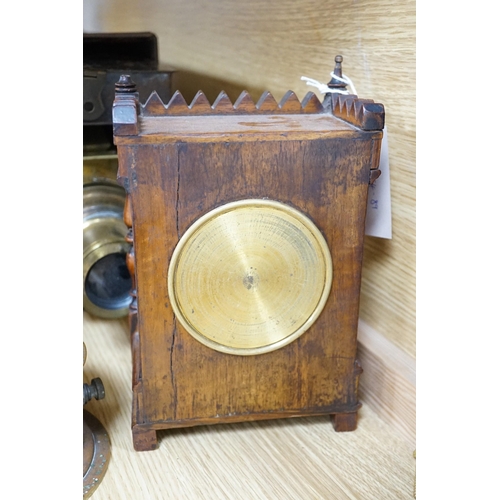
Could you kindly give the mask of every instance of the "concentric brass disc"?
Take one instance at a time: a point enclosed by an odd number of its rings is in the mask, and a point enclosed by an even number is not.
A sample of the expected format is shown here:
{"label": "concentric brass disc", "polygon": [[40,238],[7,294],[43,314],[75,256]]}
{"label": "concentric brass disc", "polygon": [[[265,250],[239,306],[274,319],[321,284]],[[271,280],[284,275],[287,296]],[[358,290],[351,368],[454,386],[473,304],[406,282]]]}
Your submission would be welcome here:
{"label": "concentric brass disc", "polygon": [[191,335],[204,344],[216,350],[235,355],[253,355],[275,350],[293,341],[310,327],[322,311],[330,291],[332,279],[332,260],[326,241],[312,221],[298,210],[277,201],[252,199],[229,203],[215,209],[201,217],[186,231],[174,251],[169,269],[168,282],[170,299],[177,318]]}

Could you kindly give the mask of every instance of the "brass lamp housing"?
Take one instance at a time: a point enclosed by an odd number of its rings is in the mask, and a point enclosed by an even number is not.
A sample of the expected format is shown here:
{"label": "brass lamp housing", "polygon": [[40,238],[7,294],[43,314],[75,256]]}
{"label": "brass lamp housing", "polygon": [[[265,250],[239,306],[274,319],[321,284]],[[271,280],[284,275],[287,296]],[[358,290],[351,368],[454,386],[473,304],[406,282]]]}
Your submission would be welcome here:
{"label": "brass lamp housing", "polygon": [[[125,200],[125,192],[120,186],[106,183],[90,184],[83,186],[83,308],[92,315],[104,318],[117,318],[127,315],[131,299],[128,290],[123,290],[118,296],[107,299],[91,293],[89,283],[92,271],[99,262],[105,263],[104,259],[111,256],[117,256],[118,262],[123,259],[123,268],[126,272],[125,280],[121,277],[116,278],[127,283],[128,272],[125,266],[126,255],[131,245],[124,240],[128,230],[123,220],[123,212]],[[111,269],[107,271],[114,274],[120,270]]]}

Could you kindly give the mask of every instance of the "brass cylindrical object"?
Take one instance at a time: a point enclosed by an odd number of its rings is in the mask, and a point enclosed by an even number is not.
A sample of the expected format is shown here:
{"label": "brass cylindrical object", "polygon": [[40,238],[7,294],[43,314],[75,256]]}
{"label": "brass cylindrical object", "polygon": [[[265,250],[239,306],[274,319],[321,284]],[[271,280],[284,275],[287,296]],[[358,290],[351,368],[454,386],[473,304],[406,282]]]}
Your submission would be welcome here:
{"label": "brass cylindrical object", "polygon": [[132,299],[130,293],[132,283],[130,275],[126,265],[126,257],[131,245],[124,240],[128,230],[123,220],[123,212],[125,200],[125,192],[119,185],[111,183],[91,183],[83,186],[83,308],[89,313],[102,318],[115,318],[125,316]]}

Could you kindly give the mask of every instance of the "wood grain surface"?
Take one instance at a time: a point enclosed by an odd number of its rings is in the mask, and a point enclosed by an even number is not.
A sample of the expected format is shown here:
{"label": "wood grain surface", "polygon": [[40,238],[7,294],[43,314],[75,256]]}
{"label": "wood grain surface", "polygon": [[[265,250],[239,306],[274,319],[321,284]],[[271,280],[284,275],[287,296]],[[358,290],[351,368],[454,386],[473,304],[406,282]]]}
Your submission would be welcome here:
{"label": "wood grain surface", "polygon": [[[234,102],[245,88],[256,101],[266,89],[278,98],[291,88],[300,99],[311,89],[299,79],[304,75],[326,83],[333,68],[336,53],[344,56],[343,70],[354,82],[359,96],[385,104],[389,147],[393,234],[392,241],[368,237],[365,241],[361,303],[361,317],[368,325],[415,361],[415,263],[416,89],[415,0],[327,0],[320,2],[309,0],[278,0],[274,2],[234,0],[205,1],[157,0],[86,0],[84,4],[84,29],[88,31],[152,31],[158,35],[160,60],[178,68],[173,84],[190,101],[201,88],[211,103],[223,89]],[[158,474],[166,477],[164,488],[172,498],[185,487],[187,497],[203,499],[202,481],[208,470],[196,473],[197,481],[191,484],[190,478],[194,465],[181,460],[189,451],[182,448],[197,443],[197,458],[201,453],[198,440],[207,433],[223,437],[233,433],[234,428],[280,430],[297,429],[295,420],[230,425],[223,433],[218,427],[171,431],[177,440],[175,460],[166,454],[167,466],[150,465],[148,457],[134,457],[129,431],[130,409],[127,404],[130,378],[129,365],[119,359],[113,367],[89,354],[88,371],[95,367],[97,375],[104,373],[109,386],[124,393],[89,405],[117,427],[109,429],[116,438],[117,448],[102,490],[94,498],[169,498],[157,493]],[[371,402],[361,408],[358,430],[348,435],[330,434],[329,422],[322,417],[299,419],[322,426],[331,452],[340,454],[340,467],[351,466],[357,451],[364,450],[357,459],[366,465],[364,477],[360,465],[353,468],[353,480],[346,482],[342,472],[327,481],[326,496],[310,494],[307,484],[317,485],[317,475],[311,480],[287,471],[280,484],[292,485],[303,498],[409,498],[410,487],[387,491],[393,480],[406,482],[414,463],[407,453],[400,454],[401,445],[376,415],[388,416]],[[112,341],[106,328],[116,329],[116,324],[91,321],[92,327],[101,332],[101,341],[110,344],[114,356],[130,358],[126,328]],[[367,444],[351,449],[338,443],[360,439],[360,433],[364,433]],[[369,368],[367,364],[360,383],[361,395],[366,394],[364,387]],[[399,365],[390,356],[386,361],[393,374]],[[286,486],[269,486],[275,499]],[[209,480],[211,491],[205,498],[217,498],[216,486]],[[231,468],[220,476],[228,480],[235,470]],[[276,484],[264,469],[264,477],[270,485]],[[166,440],[161,440],[158,453],[164,453]],[[114,341],[124,345],[114,352]],[[254,477],[249,488],[261,483]],[[214,465],[205,455],[207,467]],[[375,358],[372,367],[382,366]]]}
{"label": "wood grain surface", "polygon": [[416,437],[416,370],[415,359],[397,346],[392,343],[384,336],[367,325],[364,321],[360,320],[358,330],[358,356],[364,371],[360,380],[360,398],[387,423],[396,429],[405,437],[410,445],[415,447]]}
{"label": "wood grain surface", "polygon": [[361,306],[361,318],[411,356],[415,358],[415,176],[416,143],[415,96],[416,55],[415,40],[415,0],[327,0],[320,2],[309,0],[246,1],[242,0],[193,1],[175,0],[164,2],[157,0],[87,0],[84,5],[84,29],[91,31],[152,31],[158,36],[160,60],[179,69],[173,84],[190,101],[201,88],[211,103],[223,89],[234,102],[245,88],[256,102],[264,90],[270,90],[278,99],[291,88],[301,100],[310,89],[299,77],[306,76],[326,83],[333,68],[335,54],[344,55],[343,72],[352,79],[360,97],[372,99],[385,105],[389,147],[393,226],[393,240],[386,240],[368,237],[365,246]]}
{"label": "wood grain surface", "polygon": [[[289,93],[277,112],[234,108],[224,93],[220,96],[226,103],[220,115],[215,112],[191,115],[177,92],[163,113],[156,105],[149,114],[137,116],[137,107],[127,94],[116,96],[114,107],[120,106],[126,119],[113,121],[119,160],[118,182],[126,188],[132,211],[133,246],[137,293],[137,326],[131,332],[140,340],[133,357],[140,360],[140,377],[134,385],[134,440],[137,451],[156,447],[153,430],[213,423],[320,414],[356,413],[359,366],[355,360],[365,216],[370,172],[378,163],[383,123],[383,106],[345,96],[329,99],[329,105],[306,113],[293,93]],[[187,286],[188,274],[174,287],[170,281],[174,255],[184,243],[176,243],[199,217],[234,201],[263,199],[280,201],[282,207],[293,207],[308,223],[312,220],[325,244],[334,277],[320,314],[305,329],[307,334],[258,356],[227,356],[235,351],[213,352],[186,331],[186,316],[196,321],[207,317],[200,302],[193,299],[184,315],[174,308],[175,295]],[[242,230],[238,224],[224,226],[223,237],[212,231],[207,233],[219,250],[191,263],[191,276],[198,276],[191,290],[205,297],[211,316],[202,332],[211,343],[224,328],[217,304],[221,303],[234,342],[231,347],[243,345],[233,327],[242,323],[255,341],[254,322],[267,330],[264,338],[269,339],[271,329],[290,321],[296,326],[306,300],[287,304],[289,319],[281,318],[272,308],[278,293],[266,295],[266,279],[290,290],[305,288],[296,271],[280,275],[268,262],[277,250],[268,238],[275,232],[296,241],[290,248],[297,248],[299,237],[288,225],[284,231],[266,222],[251,241],[247,233],[240,245],[238,235]],[[257,294],[249,321],[244,318],[243,301],[236,298],[225,307],[219,293],[229,284],[241,294]],[[263,283],[251,291],[245,285],[246,275],[258,269]],[[335,417],[335,430],[354,430],[357,420]],[[348,126],[337,115],[365,126],[368,131]],[[206,265],[218,267],[211,279],[206,279]],[[209,249],[196,237],[195,248]],[[186,113],[179,124],[178,107]],[[222,267],[232,261],[228,275]],[[308,125],[319,120],[319,130]],[[243,210],[247,215],[255,201]],[[229,120],[241,112],[237,122]],[[128,128],[136,123],[139,132]],[[227,312],[236,304],[235,313]]]}
{"label": "wood grain surface", "polygon": [[132,366],[128,324],[126,320],[97,320],[84,312],[84,340],[88,353],[83,372],[85,383],[98,376],[102,379],[106,392],[105,399],[88,403],[84,408],[100,420],[108,432],[111,440],[111,459],[102,483],[92,496],[92,500],[206,500],[210,499],[267,500],[345,500],[401,500],[412,499],[415,468],[413,449],[397,431],[378,418],[368,404],[361,407],[357,431],[347,433],[335,433],[327,416],[243,423],[161,431],[159,435],[159,449],[151,452],[135,452],[132,445],[131,416],[132,393],[131,388]]}

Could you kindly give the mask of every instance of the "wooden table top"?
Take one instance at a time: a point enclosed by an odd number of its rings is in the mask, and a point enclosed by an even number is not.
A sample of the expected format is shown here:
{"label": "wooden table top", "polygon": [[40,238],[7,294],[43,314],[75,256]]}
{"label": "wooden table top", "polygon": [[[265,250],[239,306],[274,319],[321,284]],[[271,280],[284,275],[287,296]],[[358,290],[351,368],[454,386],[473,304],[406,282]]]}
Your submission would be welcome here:
{"label": "wooden table top", "polygon": [[360,409],[357,430],[349,433],[335,433],[328,416],[252,422],[160,431],[158,451],[138,452],[133,450],[131,429],[132,375],[131,356],[127,320],[101,320],[84,313],[83,340],[87,349],[87,360],[83,369],[85,383],[98,376],[102,379],[107,394],[103,400],[89,402],[84,408],[99,419],[108,432],[111,442],[111,461],[102,482],[92,496],[92,500],[180,500],[239,499],[243,500],[294,499],[305,500],[342,499],[384,500],[413,498],[415,463],[413,452],[406,441],[385,423],[366,404]]}

